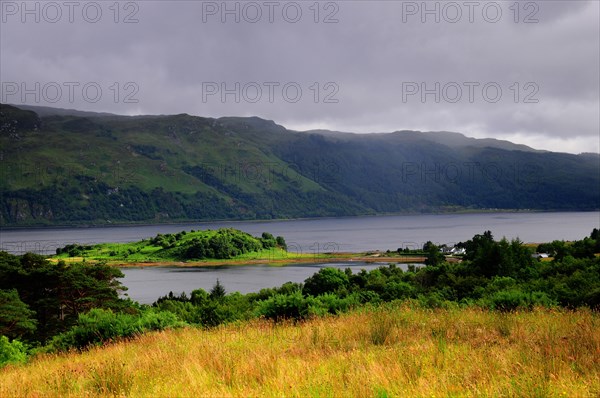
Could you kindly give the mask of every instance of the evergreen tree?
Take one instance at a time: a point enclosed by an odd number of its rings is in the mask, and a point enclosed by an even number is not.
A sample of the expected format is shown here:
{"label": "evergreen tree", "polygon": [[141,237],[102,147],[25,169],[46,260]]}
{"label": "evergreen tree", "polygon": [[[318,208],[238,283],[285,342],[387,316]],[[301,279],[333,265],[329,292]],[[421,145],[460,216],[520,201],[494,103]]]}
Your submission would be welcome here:
{"label": "evergreen tree", "polygon": [[21,301],[18,293],[15,288],[10,290],[0,290],[0,334],[11,338],[16,338],[30,334],[35,331],[37,322],[34,317],[36,312],[30,310],[26,303]]}
{"label": "evergreen tree", "polygon": [[219,279],[217,279],[216,283],[213,287],[210,292],[209,297],[214,300],[219,300],[226,296],[226,291],[223,285],[220,283]]}

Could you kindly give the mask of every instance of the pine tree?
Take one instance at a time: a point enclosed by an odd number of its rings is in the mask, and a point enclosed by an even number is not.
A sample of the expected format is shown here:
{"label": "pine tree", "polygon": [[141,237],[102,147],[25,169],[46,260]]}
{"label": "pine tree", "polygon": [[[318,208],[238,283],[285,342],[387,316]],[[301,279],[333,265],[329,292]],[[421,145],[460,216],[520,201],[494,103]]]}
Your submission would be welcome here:
{"label": "pine tree", "polygon": [[209,297],[214,300],[218,300],[226,296],[226,291],[222,284],[220,282],[218,278],[216,282],[216,283],[211,290],[210,293]]}

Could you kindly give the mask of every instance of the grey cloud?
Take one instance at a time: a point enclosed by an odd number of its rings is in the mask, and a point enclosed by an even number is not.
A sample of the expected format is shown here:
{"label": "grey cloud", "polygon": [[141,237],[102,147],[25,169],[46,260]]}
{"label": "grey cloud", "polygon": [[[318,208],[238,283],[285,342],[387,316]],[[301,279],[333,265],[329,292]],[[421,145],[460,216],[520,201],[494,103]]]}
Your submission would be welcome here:
{"label": "grey cloud", "polygon": [[[288,23],[277,11],[271,24],[264,13],[259,22],[221,23],[218,15],[211,15],[203,22],[202,8],[223,2],[193,2],[141,1],[136,3],[138,24],[114,23],[107,3],[103,3],[104,18],[94,25],[80,19],[72,23],[23,23],[9,16],[1,26],[1,82],[99,82],[105,91],[102,100],[92,104],[79,98],[74,102],[39,103],[43,105],[122,113],[188,113],[205,116],[258,115],[292,128],[319,127],[349,131],[368,132],[410,129],[459,131],[472,136],[519,139],[542,149],[578,151],[599,151],[599,108],[600,30],[597,1],[541,1],[520,3],[519,23],[514,23],[513,1],[493,2],[502,8],[502,19],[492,24],[476,12],[473,24],[464,15],[457,23],[421,21],[419,15],[409,15],[404,23],[402,9],[422,2],[357,1],[320,4],[320,22],[334,9],[338,23],[314,23],[313,2],[299,2],[304,14],[298,23]],[[418,94],[403,102],[403,84],[412,82],[430,87],[455,82],[497,83],[503,89],[501,101],[493,103],[483,99],[479,88],[474,102],[468,102],[466,90],[458,103],[435,102],[431,94],[423,104]],[[260,101],[253,103],[243,98],[236,104],[230,94],[224,104],[218,94],[203,99],[203,83],[224,83],[231,89],[235,84],[279,82],[276,100],[269,102],[265,87]],[[134,82],[138,85],[137,103],[115,102],[109,95],[111,82]],[[295,103],[283,99],[279,88],[290,81],[302,87],[302,99]],[[325,97],[334,91],[323,88],[327,82],[335,83],[337,104],[322,103]],[[522,103],[525,97],[533,92],[524,88],[526,83],[535,83],[537,104]],[[520,23],[533,10],[524,6],[532,3],[538,23]],[[515,103],[515,82],[519,83],[519,101]],[[319,99],[315,102],[314,82],[318,82]],[[278,9],[291,2],[278,2]],[[527,137],[547,137],[532,141]],[[440,9],[450,2],[439,2]]]}

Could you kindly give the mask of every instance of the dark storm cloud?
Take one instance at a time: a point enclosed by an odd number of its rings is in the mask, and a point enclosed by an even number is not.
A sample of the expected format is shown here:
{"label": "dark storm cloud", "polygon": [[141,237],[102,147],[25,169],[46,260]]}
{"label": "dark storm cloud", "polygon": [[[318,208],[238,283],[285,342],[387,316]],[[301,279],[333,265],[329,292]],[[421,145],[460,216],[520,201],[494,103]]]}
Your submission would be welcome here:
{"label": "dark storm cloud", "polygon": [[[10,83],[26,83],[30,89],[39,81],[41,90],[50,81],[64,86],[63,94],[55,103],[51,86],[37,98],[31,93],[25,97],[27,103],[120,113],[187,113],[204,116],[255,115],[274,120],[290,128],[327,128],[345,131],[370,132],[409,129],[459,131],[471,136],[509,139],[543,149],[577,152],[599,150],[599,10],[597,1],[477,2],[399,2],[383,1],[319,2],[252,2],[150,1],[120,3],[117,16],[113,2],[97,2],[103,15],[92,24],[97,6],[78,1],[71,23],[64,3],[56,1],[64,15],[54,23],[44,20],[56,17],[44,3],[28,2],[29,11],[39,9],[40,22],[20,8],[23,3],[2,1],[1,53],[0,67],[4,101],[21,103],[21,92],[6,96],[16,87]],[[84,97],[80,89],[91,82],[102,89],[101,99]],[[79,82],[72,98],[68,98],[65,82]],[[223,13],[225,7],[240,13]]]}

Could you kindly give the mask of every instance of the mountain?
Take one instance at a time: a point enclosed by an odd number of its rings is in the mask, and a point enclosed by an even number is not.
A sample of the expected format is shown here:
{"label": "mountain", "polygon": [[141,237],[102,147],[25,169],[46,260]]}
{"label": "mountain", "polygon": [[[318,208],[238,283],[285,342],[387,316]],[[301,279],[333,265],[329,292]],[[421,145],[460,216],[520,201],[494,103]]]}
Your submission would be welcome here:
{"label": "mountain", "polygon": [[91,117],[96,117],[119,116],[114,114],[108,113],[101,113],[95,112],[83,111],[72,109],[57,108],[41,106],[23,105],[12,105],[1,105],[4,106],[10,106],[23,110],[31,111],[35,113],[41,117],[52,116],[68,116]]}
{"label": "mountain", "polygon": [[453,148],[458,148],[468,146],[483,148],[488,147],[509,150],[516,150],[530,152],[544,152],[546,151],[537,150],[522,144],[515,144],[509,141],[488,138],[482,139],[477,139],[464,136],[463,134],[451,132],[425,132],[421,135],[435,142]]}
{"label": "mountain", "polygon": [[560,210],[597,210],[600,206],[600,156],[545,152],[505,141],[469,138],[457,133],[402,131],[390,133],[363,134],[323,131],[297,132],[258,117],[205,118],[187,115],[125,116],[36,107],[0,105],[0,223],[5,226],[95,224],[230,219],[261,219],[336,216],[401,212],[426,212],[495,209]]}

